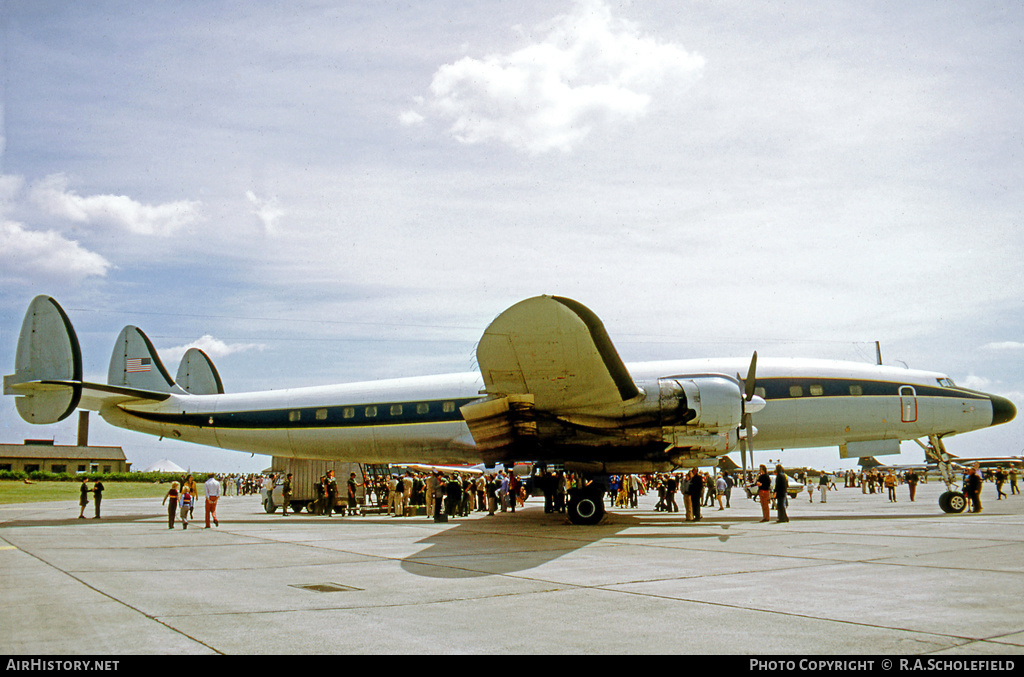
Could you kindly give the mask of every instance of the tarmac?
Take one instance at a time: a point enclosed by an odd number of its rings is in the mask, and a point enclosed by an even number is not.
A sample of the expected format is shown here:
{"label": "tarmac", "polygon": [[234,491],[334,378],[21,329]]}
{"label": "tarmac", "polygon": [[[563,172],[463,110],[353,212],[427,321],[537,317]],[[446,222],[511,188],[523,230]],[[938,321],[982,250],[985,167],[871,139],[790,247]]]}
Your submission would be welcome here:
{"label": "tarmac", "polygon": [[117,483],[108,483],[101,519],[79,520],[75,501],[0,506],[0,655],[261,654],[533,654],[972,655],[1024,654],[1024,501],[1020,495],[997,502],[994,485],[985,484],[982,513],[947,515],[938,509],[939,482],[920,486],[915,504],[901,486],[897,503],[847,487],[829,493],[826,505],[804,492],[790,504],[790,523],[760,523],[760,507],[734,489],[729,509],[706,508],[699,524],[654,509],[655,495],[642,496],[639,509],[615,509],[598,527],[573,526],[560,515],[543,513],[542,499],[532,498],[517,513],[478,514],[438,524],[427,518],[282,516],[265,514],[256,496],[221,498],[219,527],[204,530],[201,499],[189,529],[168,530],[166,512],[157,499],[117,499]]}

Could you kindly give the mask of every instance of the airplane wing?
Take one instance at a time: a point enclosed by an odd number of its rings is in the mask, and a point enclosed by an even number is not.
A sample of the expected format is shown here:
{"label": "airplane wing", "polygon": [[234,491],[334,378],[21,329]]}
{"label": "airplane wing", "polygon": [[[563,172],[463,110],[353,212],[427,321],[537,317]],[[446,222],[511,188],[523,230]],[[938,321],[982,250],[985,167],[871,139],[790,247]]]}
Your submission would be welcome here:
{"label": "airplane wing", "polygon": [[537,410],[555,412],[567,412],[593,406],[622,402],[637,397],[639,391],[614,347],[600,319],[584,305],[570,299],[554,296],[538,296],[518,303],[499,315],[486,330],[477,348],[477,358],[488,394],[493,396],[532,395]]}

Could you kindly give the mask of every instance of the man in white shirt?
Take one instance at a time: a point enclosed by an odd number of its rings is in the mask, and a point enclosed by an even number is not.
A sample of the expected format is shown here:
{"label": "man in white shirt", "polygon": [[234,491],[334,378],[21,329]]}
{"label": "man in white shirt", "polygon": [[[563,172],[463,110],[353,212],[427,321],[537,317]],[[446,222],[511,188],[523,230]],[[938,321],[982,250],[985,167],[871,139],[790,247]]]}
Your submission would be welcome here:
{"label": "man in white shirt", "polygon": [[204,485],[205,503],[205,528],[210,528],[211,516],[215,525],[219,527],[219,522],[217,518],[216,509],[217,503],[221,494],[221,485],[214,475],[210,475]]}

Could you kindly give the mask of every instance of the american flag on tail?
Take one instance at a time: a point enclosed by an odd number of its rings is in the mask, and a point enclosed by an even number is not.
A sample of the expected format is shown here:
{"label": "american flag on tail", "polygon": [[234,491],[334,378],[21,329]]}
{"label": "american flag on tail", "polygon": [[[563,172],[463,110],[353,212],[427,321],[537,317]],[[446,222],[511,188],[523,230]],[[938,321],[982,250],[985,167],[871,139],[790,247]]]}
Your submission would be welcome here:
{"label": "american flag on tail", "polygon": [[148,358],[126,358],[126,373],[135,373],[150,372],[152,360]]}

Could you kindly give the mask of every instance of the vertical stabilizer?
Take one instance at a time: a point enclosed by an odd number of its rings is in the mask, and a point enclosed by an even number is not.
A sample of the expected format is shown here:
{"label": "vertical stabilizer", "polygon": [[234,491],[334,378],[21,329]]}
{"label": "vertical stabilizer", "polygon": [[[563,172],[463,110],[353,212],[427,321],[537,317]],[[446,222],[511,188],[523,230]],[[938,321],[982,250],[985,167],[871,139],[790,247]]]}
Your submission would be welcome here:
{"label": "vertical stabilizer", "polygon": [[30,304],[21,329],[15,357],[15,373],[4,377],[4,394],[18,396],[15,402],[19,413],[25,421],[37,424],[55,423],[69,416],[76,408],[81,398],[82,358],[77,336],[65,312],[52,297],[38,295]]}
{"label": "vertical stabilizer", "polygon": [[165,393],[182,393],[172,380],[149,339],[141,330],[134,326],[126,326],[120,333],[114,347],[108,372],[108,384],[142,390]]}
{"label": "vertical stabilizer", "polygon": [[178,386],[193,395],[223,394],[225,392],[219,374],[208,355],[203,351],[197,348],[190,348],[183,357],[179,366],[175,380]]}

